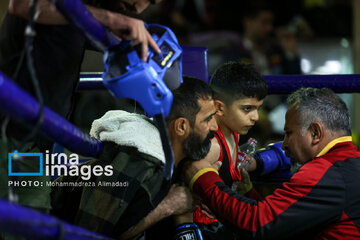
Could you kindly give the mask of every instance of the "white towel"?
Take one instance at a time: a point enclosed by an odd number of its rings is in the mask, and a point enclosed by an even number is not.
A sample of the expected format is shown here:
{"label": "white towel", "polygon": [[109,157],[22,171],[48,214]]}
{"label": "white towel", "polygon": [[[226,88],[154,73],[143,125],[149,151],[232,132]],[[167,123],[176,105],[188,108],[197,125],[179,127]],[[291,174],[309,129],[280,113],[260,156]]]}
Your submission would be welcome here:
{"label": "white towel", "polygon": [[165,157],[163,151],[159,132],[150,119],[143,115],[128,112],[120,110],[115,110],[113,111],[109,111],[99,119],[95,120],[92,124],[90,135],[101,141],[110,141],[123,146],[128,146],[137,148],[139,152],[152,156],[165,163]]}

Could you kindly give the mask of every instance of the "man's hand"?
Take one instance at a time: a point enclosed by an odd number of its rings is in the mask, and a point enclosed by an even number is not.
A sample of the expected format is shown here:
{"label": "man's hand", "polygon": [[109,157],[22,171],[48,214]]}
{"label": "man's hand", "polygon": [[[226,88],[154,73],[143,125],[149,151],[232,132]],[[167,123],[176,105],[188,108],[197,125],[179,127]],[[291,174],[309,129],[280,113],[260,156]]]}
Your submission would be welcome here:
{"label": "man's hand", "polygon": [[131,238],[144,231],[151,226],[156,223],[163,219],[172,215],[178,215],[186,213],[191,212],[191,215],[194,208],[193,203],[194,203],[192,195],[190,191],[187,187],[181,186],[175,184],[171,186],[171,187],[168,193],[164,199],[160,202],[158,206],[143,219],[138,223],[117,238],[122,240]]}
{"label": "man's hand", "polygon": [[171,215],[179,215],[193,210],[194,208],[194,202],[192,194],[189,189],[188,187],[176,185],[175,184],[171,186],[171,187],[168,194],[167,195],[163,200],[161,204],[165,207],[170,216]]}
{"label": "man's hand", "polygon": [[153,39],[150,34],[145,27],[144,22],[140,20],[134,18],[126,17],[127,18],[126,23],[127,25],[125,31],[122,29],[117,29],[115,24],[115,28],[111,28],[112,31],[117,35],[122,38],[126,40],[132,40],[132,45],[134,46],[140,44],[141,46],[141,57],[143,61],[147,61],[148,44],[149,46],[155,50],[156,53],[161,53],[160,49]]}
{"label": "man's hand", "polygon": [[201,204],[202,212],[204,214],[211,219],[215,219],[216,217],[214,213],[204,204]]}
{"label": "man's hand", "polygon": [[248,172],[243,168],[240,170],[241,176],[241,181],[235,182],[233,183],[232,188],[235,191],[240,194],[246,194],[252,187],[252,183],[249,176]]}
{"label": "man's hand", "polygon": [[132,45],[136,45],[140,44],[142,49],[141,53],[141,57],[143,61],[147,60],[148,45],[153,48],[156,53],[161,53],[161,51],[145,27],[144,22],[141,20],[126,16],[122,14],[109,11],[102,9],[94,8],[96,7],[87,6],[90,11],[94,16],[98,20],[103,24],[109,28],[120,40],[132,40]]}
{"label": "man's hand", "polygon": [[247,157],[251,159],[250,162],[251,162],[248,169],[246,170],[249,172],[255,171],[257,167],[257,163],[254,157],[252,156],[254,155],[247,155]]}
{"label": "man's hand", "polygon": [[[95,18],[105,26],[109,28],[119,39],[131,40],[133,45],[141,44],[141,57],[143,61],[147,61],[148,44],[157,54],[161,53],[161,51],[145,27],[143,21],[138,19],[132,18],[119,13],[112,12],[107,10],[98,8],[89,5],[85,5]],[[47,24],[66,24],[67,22],[65,18],[59,13],[51,2],[47,0],[38,0],[38,5],[37,7],[38,15],[36,19],[36,23]],[[30,5],[30,0],[9,0],[9,12],[16,15],[24,18],[28,18]]]}

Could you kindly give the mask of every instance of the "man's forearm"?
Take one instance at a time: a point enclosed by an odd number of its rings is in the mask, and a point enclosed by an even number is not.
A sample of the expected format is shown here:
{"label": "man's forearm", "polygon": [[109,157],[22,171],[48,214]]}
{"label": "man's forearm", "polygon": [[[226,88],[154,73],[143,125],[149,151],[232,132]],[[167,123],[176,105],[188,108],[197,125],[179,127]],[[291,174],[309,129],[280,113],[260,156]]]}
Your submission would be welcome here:
{"label": "man's forearm", "polygon": [[[189,222],[189,215],[184,213],[190,212],[193,208],[193,199],[189,189],[187,187],[175,185],[172,185],[166,197],[161,201],[159,205],[134,227],[130,229],[119,237],[119,239],[127,239],[131,237],[135,236],[163,219],[172,215],[182,215],[182,217],[178,218],[176,222],[178,223]],[[191,213],[191,220],[192,218],[192,212]]]}

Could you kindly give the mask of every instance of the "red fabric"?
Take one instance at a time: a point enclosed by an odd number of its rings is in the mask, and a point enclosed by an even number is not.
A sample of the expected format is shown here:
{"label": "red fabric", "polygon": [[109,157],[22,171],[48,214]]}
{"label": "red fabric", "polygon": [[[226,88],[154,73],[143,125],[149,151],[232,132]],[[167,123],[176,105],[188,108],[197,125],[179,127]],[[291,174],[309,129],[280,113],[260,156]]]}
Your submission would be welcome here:
{"label": "red fabric", "polygon": [[323,239],[322,236],[326,234],[326,235],[330,237],[327,239],[360,239],[360,232],[358,231],[356,226],[352,220],[347,216],[345,212],[343,212],[342,215],[341,220],[341,224],[334,225],[330,225],[321,231],[315,238],[316,239]]}
{"label": "red fabric", "polygon": [[[204,214],[203,215],[202,211],[203,210],[200,204],[196,210],[195,210],[193,215],[195,224],[196,223],[199,223],[210,224],[214,222],[218,222],[218,220],[216,219],[212,219],[208,217]],[[258,201],[262,200],[262,198],[260,194],[254,189],[256,188],[251,188],[245,195],[245,196],[253,199]]]}
{"label": "red fabric", "polygon": [[247,197],[255,200],[260,201],[263,199],[261,195],[256,191],[254,187],[253,187],[244,195]]}
{"label": "red fabric", "polygon": [[[220,146],[221,146],[220,141],[221,141],[224,143],[225,147],[225,151],[226,151],[229,158],[230,173],[234,181],[240,181],[241,179],[241,175],[238,169],[234,166],[232,158],[232,154],[230,152],[228,145],[224,136],[222,133],[220,128],[218,128],[217,133],[219,135],[220,139],[216,137],[217,141],[218,141]],[[236,145],[236,158],[238,155],[238,144],[239,138],[238,134],[234,132],[235,133],[233,133]],[[219,161],[223,161],[223,155],[222,153],[223,149],[221,149],[221,153],[219,159]],[[235,161],[235,165],[237,166],[238,162],[238,157]]]}
{"label": "red fabric", "polygon": [[[239,181],[241,180],[241,176],[239,171],[235,168],[231,158],[231,156],[229,148],[225,138],[220,129],[221,128],[218,128],[217,133],[218,134],[220,138],[216,135],[215,136],[220,146],[221,146],[220,142],[221,140],[224,144],[225,145],[225,149],[220,148],[220,153],[218,161],[223,161],[223,153],[224,149],[227,153],[227,156],[229,156],[229,160],[230,172],[231,176],[234,181]],[[199,207],[195,210],[193,214],[194,222],[197,223],[210,224],[214,222],[218,222],[218,220],[216,219],[212,219],[206,216],[202,211],[202,208],[199,204]],[[236,157],[238,154],[238,144],[239,138],[238,134],[234,132],[233,134],[235,139],[236,145]],[[238,159],[236,159],[236,166],[238,163]],[[260,196],[259,193],[258,196]]]}
{"label": "red fabric", "polygon": [[202,208],[200,204],[198,207],[193,213],[194,222],[197,223],[210,224],[214,222],[218,222],[218,220],[216,219],[212,219],[208,217],[202,212]]}
{"label": "red fabric", "polygon": [[[311,172],[305,171],[300,171],[294,175],[290,182],[283,185],[283,189],[277,189],[274,194],[267,197],[261,202],[254,206],[250,204],[238,200],[233,196],[226,194],[218,188],[216,187],[215,183],[222,181],[220,177],[214,172],[214,174],[206,173],[196,181],[193,188],[195,192],[201,192],[201,198],[211,200],[209,205],[215,207],[215,211],[221,213],[222,217],[235,224],[239,227],[251,231],[255,231],[273,220],[295,202],[312,190],[312,188],[331,165],[329,162],[328,166],[319,165],[316,169],[312,168]],[[304,179],[308,179],[305,187],[302,183]],[[247,212],[244,215],[240,214],[242,212]],[[310,176],[319,176],[315,178]],[[305,165],[301,170],[307,166]],[[213,196],[210,198],[207,196]]]}
{"label": "red fabric", "polygon": [[[336,145],[325,155],[314,159],[306,164],[291,178],[290,182],[283,184],[282,188],[275,191],[273,195],[266,197],[263,201],[257,202],[241,196],[234,196],[224,184],[219,176],[214,172],[207,172],[198,178],[193,187],[194,192],[198,194],[204,201],[209,206],[223,218],[240,229],[258,234],[257,236],[264,237],[276,237],[271,234],[277,233],[277,236],[286,236],[289,227],[301,231],[301,228],[320,219],[324,219],[325,224],[328,221],[327,218],[330,214],[335,215],[338,209],[343,207],[343,201],[346,201],[345,184],[337,167],[333,167],[334,162],[345,161],[345,159],[351,158],[356,161],[360,159],[360,153],[354,145],[350,142],[344,142]],[[359,238],[360,234],[353,221],[344,213],[338,223],[323,229],[319,234],[318,238],[325,239],[332,237],[336,239],[353,238]],[[319,207],[323,209],[330,209],[321,215],[316,215]],[[292,223],[298,221],[304,225]],[[352,205],[355,209],[360,206]],[[329,175],[324,176],[331,169]],[[318,194],[323,192],[327,195]],[[346,167],[351,169],[351,165]],[[356,179],[358,174],[354,174]]]}

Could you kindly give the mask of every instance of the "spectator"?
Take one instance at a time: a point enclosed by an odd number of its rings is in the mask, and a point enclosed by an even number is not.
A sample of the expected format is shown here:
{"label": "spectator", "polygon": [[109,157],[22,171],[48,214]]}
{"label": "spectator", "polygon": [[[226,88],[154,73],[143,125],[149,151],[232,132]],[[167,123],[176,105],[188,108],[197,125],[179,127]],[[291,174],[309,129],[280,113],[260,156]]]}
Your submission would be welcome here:
{"label": "spectator", "polygon": [[272,39],[273,28],[273,21],[274,17],[272,9],[268,4],[260,2],[255,2],[245,11],[242,22],[243,24],[243,34],[242,39],[238,48],[239,52],[234,54],[239,54],[240,61],[249,62],[253,63],[258,71],[262,74],[301,74],[300,63],[300,59],[297,54],[296,49],[296,42],[291,42],[294,44],[282,44],[284,38],[281,34],[280,45]]}

